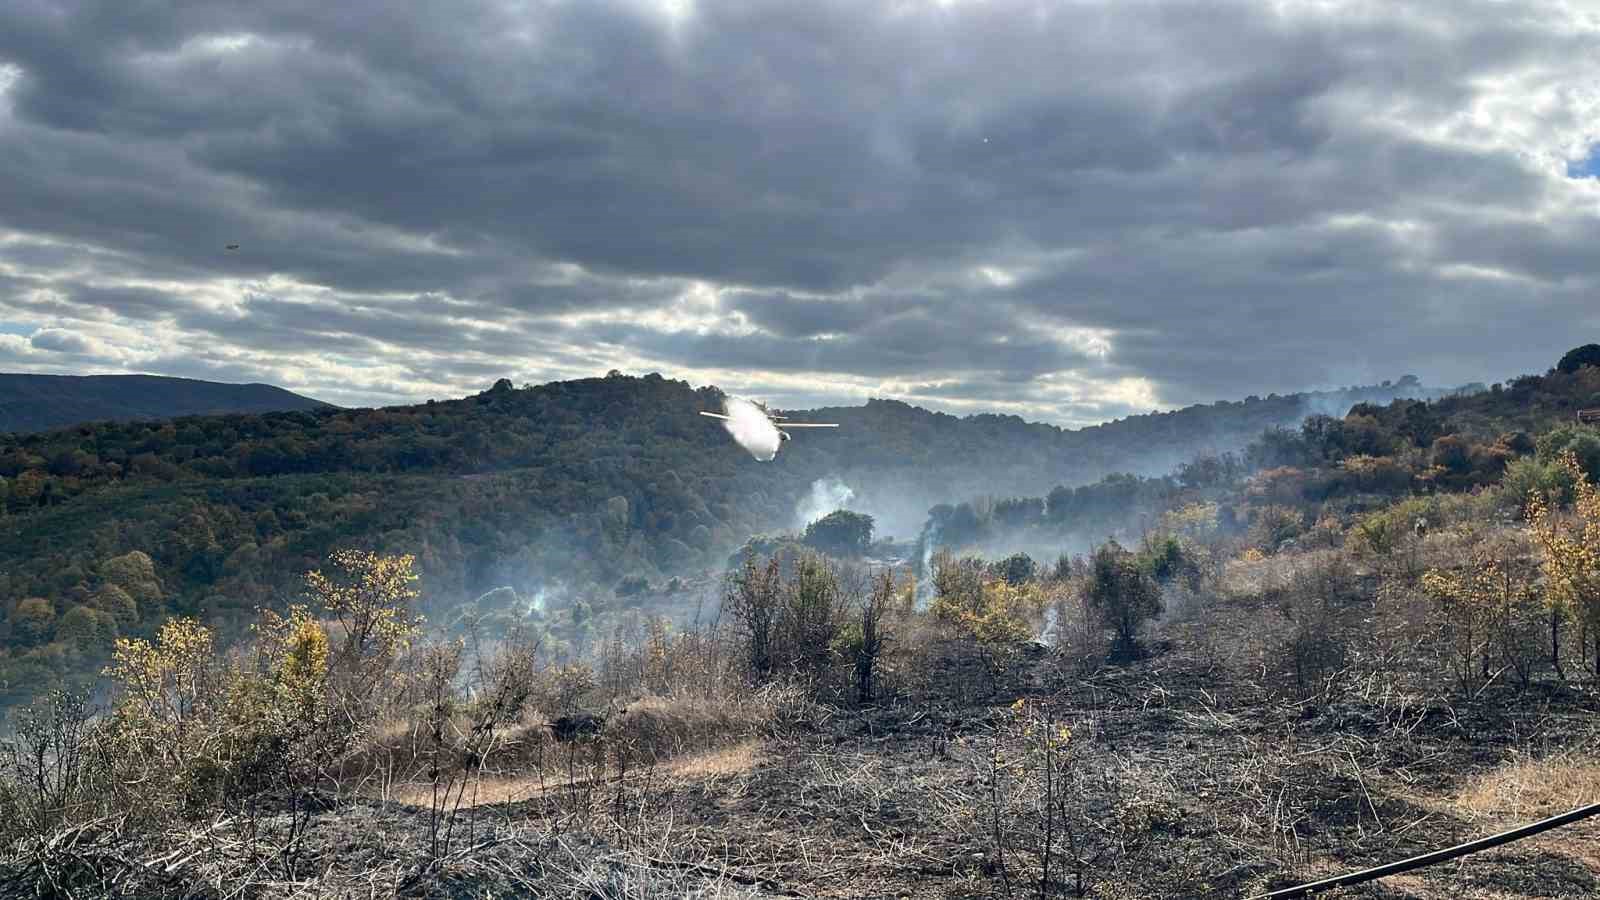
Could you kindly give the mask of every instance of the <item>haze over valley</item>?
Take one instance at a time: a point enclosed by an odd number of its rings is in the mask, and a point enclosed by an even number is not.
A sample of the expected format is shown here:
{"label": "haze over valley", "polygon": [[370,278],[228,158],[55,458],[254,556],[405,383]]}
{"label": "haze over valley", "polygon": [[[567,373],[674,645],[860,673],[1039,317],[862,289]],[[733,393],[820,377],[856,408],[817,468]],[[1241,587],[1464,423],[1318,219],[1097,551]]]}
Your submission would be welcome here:
{"label": "haze over valley", "polygon": [[1450,900],[1600,897],[1600,175],[1600,13],[1589,0],[818,0],[448,0],[427,4],[21,0],[0,10],[0,897],[295,898],[1273,898],[1324,896]]}

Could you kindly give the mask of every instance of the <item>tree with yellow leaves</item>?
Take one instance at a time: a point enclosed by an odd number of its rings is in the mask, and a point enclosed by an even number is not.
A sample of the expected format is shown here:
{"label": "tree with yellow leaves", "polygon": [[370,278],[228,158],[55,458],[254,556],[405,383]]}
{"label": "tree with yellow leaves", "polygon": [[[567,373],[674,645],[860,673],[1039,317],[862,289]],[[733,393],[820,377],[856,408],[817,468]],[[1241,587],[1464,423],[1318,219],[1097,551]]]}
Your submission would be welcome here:
{"label": "tree with yellow leaves", "polygon": [[975,592],[966,591],[936,594],[929,608],[937,621],[949,627],[976,650],[983,663],[992,690],[997,686],[999,677],[1011,663],[1024,642],[1036,634],[1036,627],[1043,617],[1046,599],[1037,582],[1012,585],[999,578],[977,581]]}
{"label": "tree with yellow leaves", "polygon": [[1430,570],[1423,574],[1422,586],[1440,605],[1441,618],[1447,627],[1455,673],[1463,690],[1469,691],[1492,676],[1495,662],[1514,673],[1525,687],[1532,679],[1538,637],[1540,608],[1529,565],[1520,562],[1525,556],[1525,536],[1519,535],[1509,539],[1485,542],[1476,547],[1466,571]]}
{"label": "tree with yellow leaves", "polygon": [[422,622],[410,609],[418,595],[413,555],[388,556],[368,551],[342,550],[329,555],[335,571],[330,575],[316,569],[305,576],[310,597],[333,622],[328,672],[340,697],[345,703],[363,706],[372,701],[380,680],[391,671],[394,661],[409,648]]}
{"label": "tree with yellow leaves", "polygon": [[326,629],[305,605],[294,605],[285,617],[271,611],[262,612],[260,622],[254,626],[256,637],[254,651],[256,682],[265,690],[267,702],[281,713],[308,720],[317,718],[327,703],[330,645]]}
{"label": "tree with yellow leaves", "polygon": [[1043,595],[1036,584],[1012,585],[999,578],[982,582],[976,596],[968,597],[958,594],[939,594],[933,600],[931,609],[936,619],[955,626],[961,632],[973,638],[983,647],[994,649],[1024,641],[1035,635],[1033,623],[1042,613],[1044,605]]}
{"label": "tree with yellow leaves", "polygon": [[1543,571],[1546,579],[1546,601],[1551,617],[1552,660],[1558,662],[1557,628],[1562,619],[1575,615],[1584,631],[1580,644],[1594,641],[1594,670],[1600,676],[1600,489],[1586,478],[1575,454],[1569,450],[1558,457],[1557,466],[1575,483],[1572,515],[1563,515],[1553,509],[1549,499],[1536,493],[1531,496],[1527,505],[1527,518],[1541,551]]}
{"label": "tree with yellow leaves", "polygon": [[124,727],[124,734],[138,745],[135,749],[167,764],[180,767],[200,753],[210,750],[203,722],[215,711],[220,673],[216,660],[211,630],[190,618],[176,618],[163,623],[154,642],[138,639],[118,639],[114,646],[112,661],[104,672],[122,688],[116,712]]}
{"label": "tree with yellow leaves", "polygon": [[335,574],[309,573],[308,584],[321,609],[297,604],[285,615],[263,610],[251,643],[225,664],[218,654],[211,631],[190,618],[166,621],[154,640],[119,639],[105,673],[118,689],[108,724],[120,784],[137,785],[150,813],[172,803],[191,811],[222,801],[244,801],[265,791],[298,790],[334,762],[375,715],[398,656],[406,651],[419,624],[408,608],[415,596],[412,558],[343,551],[333,555]]}

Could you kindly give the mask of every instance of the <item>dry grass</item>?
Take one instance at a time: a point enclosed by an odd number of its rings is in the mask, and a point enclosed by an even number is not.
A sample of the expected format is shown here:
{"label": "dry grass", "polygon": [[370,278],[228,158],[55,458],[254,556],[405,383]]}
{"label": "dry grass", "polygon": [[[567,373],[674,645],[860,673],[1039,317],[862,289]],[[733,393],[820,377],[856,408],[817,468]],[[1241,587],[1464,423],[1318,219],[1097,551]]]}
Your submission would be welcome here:
{"label": "dry grass", "polygon": [[[598,738],[610,758],[625,753],[629,765],[655,764],[686,755],[716,750],[764,734],[784,700],[772,693],[759,693],[739,699],[649,696],[633,701],[622,711],[608,716]],[[376,729],[364,744],[343,761],[348,778],[372,780],[375,772],[388,773],[388,780],[413,780],[431,765],[431,741],[420,722],[390,722]],[[485,769],[490,772],[521,773],[540,768],[567,768],[568,746],[557,741],[547,722],[554,716],[533,709],[520,722],[500,732],[485,757]],[[467,731],[471,724],[463,716],[447,727],[447,742]]]}
{"label": "dry grass", "polygon": [[1475,815],[1492,817],[1541,818],[1600,801],[1600,755],[1558,755],[1543,759],[1517,758],[1471,780],[1457,798],[1457,806]]}
{"label": "dry grass", "polygon": [[764,741],[752,740],[714,751],[692,756],[676,761],[667,767],[668,773],[687,778],[720,777],[740,774],[752,770],[765,759]]}
{"label": "dry grass", "polygon": [[[597,780],[586,767],[583,776],[574,780],[567,773],[553,774],[524,773],[498,776],[486,776],[469,788],[462,807],[469,808],[492,805],[520,803]],[[750,771],[764,759],[763,741],[750,740],[735,745],[682,757],[654,768],[651,776],[657,779],[698,779],[731,776]],[[429,784],[414,782],[392,788],[385,799],[402,804],[425,807],[432,801],[432,790]],[[615,777],[609,773],[598,780]]]}

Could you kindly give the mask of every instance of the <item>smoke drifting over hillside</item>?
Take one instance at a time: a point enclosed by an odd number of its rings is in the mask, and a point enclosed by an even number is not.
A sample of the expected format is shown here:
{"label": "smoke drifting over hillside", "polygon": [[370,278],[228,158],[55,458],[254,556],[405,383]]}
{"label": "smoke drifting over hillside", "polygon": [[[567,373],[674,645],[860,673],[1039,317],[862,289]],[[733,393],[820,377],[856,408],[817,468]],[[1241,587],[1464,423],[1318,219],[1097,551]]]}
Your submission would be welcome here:
{"label": "smoke drifting over hillside", "polygon": [[851,503],[856,497],[856,492],[836,475],[814,480],[809,493],[798,503],[792,528],[797,531],[803,531],[807,525],[836,510],[845,509],[861,512],[868,511],[855,509]]}

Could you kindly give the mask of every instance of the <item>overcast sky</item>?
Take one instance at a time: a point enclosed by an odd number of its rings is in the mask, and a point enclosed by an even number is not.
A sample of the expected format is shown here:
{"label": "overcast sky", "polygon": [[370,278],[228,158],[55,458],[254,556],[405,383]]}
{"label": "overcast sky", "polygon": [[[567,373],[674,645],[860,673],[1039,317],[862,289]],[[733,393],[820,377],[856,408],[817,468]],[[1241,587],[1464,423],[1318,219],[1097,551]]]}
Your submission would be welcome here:
{"label": "overcast sky", "polygon": [[8,0],[0,5],[0,372],[141,372],[277,384],[340,404],[384,404],[467,395],[505,376],[519,383],[648,370],[796,406],[891,397],[952,412],[1001,411],[1072,426],[1196,402],[1416,375],[1437,386],[1546,370],[1570,346],[1600,339],[1600,1],[1547,0],[1086,2],[797,0],[475,0],[382,4],[340,0],[139,3]]}

